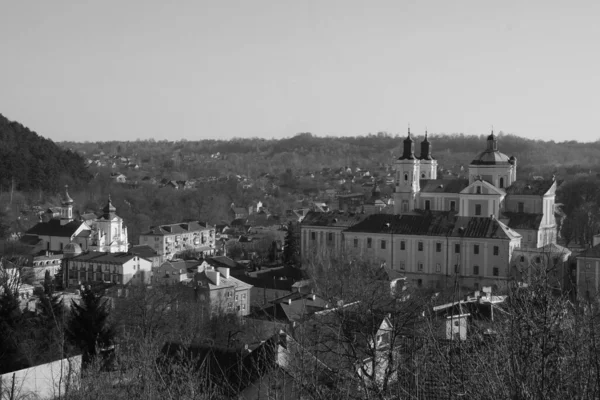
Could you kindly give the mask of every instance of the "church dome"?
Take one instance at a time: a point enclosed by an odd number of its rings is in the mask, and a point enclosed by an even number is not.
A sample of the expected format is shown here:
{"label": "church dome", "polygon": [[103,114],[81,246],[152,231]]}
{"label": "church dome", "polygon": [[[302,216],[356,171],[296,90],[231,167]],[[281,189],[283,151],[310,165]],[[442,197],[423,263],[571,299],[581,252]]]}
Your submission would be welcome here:
{"label": "church dome", "polygon": [[64,257],[69,258],[76,256],[82,253],[82,250],[79,244],[71,242],[67,244],[66,244],[63,249],[63,253]]}
{"label": "church dome", "polygon": [[73,200],[69,195],[68,190],[68,185],[65,185],[65,188],[64,193],[61,200],[62,201],[62,205],[65,206],[72,205],[74,201]]}
{"label": "church dome", "polygon": [[471,163],[471,165],[486,165],[507,164],[511,164],[510,158],[506,155],[498,150],[498,140],[492,131],[490,135],[487,138],[487,146],[486,150],[480,153]]}
{"label": "church dome", "polygon": [[106,217],[114,216],[115,212],[116,214],[116,209],[113,204],[112,204],[110,195],[109,195],[107,204],[106,205],[103,209],[103,215]]}

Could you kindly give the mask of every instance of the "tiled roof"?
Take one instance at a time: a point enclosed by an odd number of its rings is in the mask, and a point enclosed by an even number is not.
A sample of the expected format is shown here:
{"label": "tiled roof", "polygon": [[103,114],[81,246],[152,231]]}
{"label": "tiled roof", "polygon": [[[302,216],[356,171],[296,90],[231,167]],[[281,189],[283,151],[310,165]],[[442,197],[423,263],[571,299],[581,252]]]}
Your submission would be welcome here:
{"label": "tiled roof", "polygon": [[181,223],[156,226],[151,227],[149,231],[142,234],[143,235],[166,235],[186,233],[202,230],[210,229],[212,227],[206,223],[199,221],[190,221]]}
{"label": "tiled roof", "polygon": [[503,217],[507,219],[506,223],[510,228],[515,229],[522,229],[537,230],[541,223],[543,218],[543,214],[522,213],[510,212],[504,212]]}
{"label": "tiled roof", "polygon": [[536,195],[541,196],[548,192],[556,181],[547,179],[549,180],[517,180],[510,186],[506,190],[507,195]]}
{"label": "tiled roof", "polygon": [[365,219],[366,215],[361,213],[339,212],[340,211],[332,212],[316,212],[310,211],[304,218],[301,224],[305,226],[311,226],[350,227]]}
{"label": "tiled roof", "polygon": [[52,219],[47,222],[41,222],[37,224],[26,232],[26,234],[33,235],[38,235],[64,237],[71,237],[77,230],[82,224],[82,222],[76,221],[72,221],[64,225],[61,225],[61,221],[57,219]]}
{"label": "tiled roof", "polygon": [[468,180],[464,179],[437,179],[433,180],[420,180],[421,193],[459,193],[469,185]]}
{"label": "tiled roof", "polygon": [[206,262],[211,265],[215,267],[237,268],[239,265],[238,263],[228,257],[224,256],[217,256],[205,259]]}
{"label": "tiled roof", "polygon": [[133,259],[137,255],[127,252],[114,253],[102,252],[88,252],[74,257],[70,260],[79,261],[88,261],[93,262],[113,264],[117,264],[121,265]]}
{"label": "tiled roof", "polygon": [[430,211],[415,215],[405,215],[375,214],[368,217],[363,221],[347,229],[348,232],[383,233],[410,235],[437,236],[480,238],[493,238],[506,239],[521,236],[502,223],[491,217],[459,217],[453,212],[442,212]]}

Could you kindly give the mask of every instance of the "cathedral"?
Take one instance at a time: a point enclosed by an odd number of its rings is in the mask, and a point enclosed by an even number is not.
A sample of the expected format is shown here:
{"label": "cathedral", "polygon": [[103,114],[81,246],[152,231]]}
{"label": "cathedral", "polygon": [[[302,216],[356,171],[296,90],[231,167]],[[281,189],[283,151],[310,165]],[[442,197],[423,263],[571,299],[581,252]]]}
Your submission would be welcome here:
{"label": "cathedral", "polygon": [[377,263],[404,276],[417,286],[440,287],[448,282],[448,278],[460,278],[461,285],[477,290],[484,285],[495,285],[514,276],[514,269],[524,270],[531,261],[535,263],[546,249],[556,248],[557,228],[554,212],[556,181],[552,179],[517,179],[517,159],[499,152],[498,138],[493,132],[487,137],[486,148],[471,161],[468,168],[468,179],[438,179],[438,165],[432,151],[432,144],[427,134],[420,144],[420,156],[415,155],[415,143],[409,131],[403,142],[402,155],[393,162],[394,173],[393,214],[346,213],[342,212],[328,213],[310,212],[302,221],[300,234],[302,257],[306,260],[312,257],[339,255],[358,257]]}
{"label": "cathedral", "polygon": [[556,225],[554,210],[556,183],[554,179],[547,179],[517,180],[517,158],[507,156],[498,150],[498,137],[492,132],[488,137],[486,148],[471,161],[468,168],[468,179],[437,179],[437,162],[432,155],[432,146],[426,134],[422,142],[419,157],[414,155],[414,142],[409,131],[403,143],[403,153],[394,163],[395,177],[394,200],[394,214],[412,214],[418,211],[452,211],[463,217],[494,217],[521,234],[523,238],[521,245],[525,247],[540,247],[556,242]]}

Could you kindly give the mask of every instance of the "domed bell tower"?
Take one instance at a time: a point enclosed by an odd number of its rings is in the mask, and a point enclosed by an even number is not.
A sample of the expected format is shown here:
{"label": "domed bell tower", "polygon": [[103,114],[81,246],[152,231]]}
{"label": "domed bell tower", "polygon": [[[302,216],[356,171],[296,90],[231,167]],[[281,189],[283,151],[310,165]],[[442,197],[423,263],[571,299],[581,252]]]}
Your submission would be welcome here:
{"label": "domed bell tower", "polygon": [[420,179],[437,179],[437,161],[432,155],[431,148],[431,144],[428,139],[428,134],[425,130],[425,139],[421,143],[420,167]]}

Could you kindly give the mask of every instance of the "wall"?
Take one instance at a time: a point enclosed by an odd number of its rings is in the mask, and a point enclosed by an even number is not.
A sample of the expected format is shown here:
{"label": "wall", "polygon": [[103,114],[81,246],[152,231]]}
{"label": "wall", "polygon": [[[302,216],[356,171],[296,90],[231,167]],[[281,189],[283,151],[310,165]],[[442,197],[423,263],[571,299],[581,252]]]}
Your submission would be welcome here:
{"label": "wall", "polygon": [[[1,385],[0,386],[2,399],[23,399],[27,398],[42,399],[51,399],[64,396],[67,389],[77,389],[80,384],[81,362],[81,356],[75,356],[70,358],[57,361],[5,374],[0,376]],[[13,375],[14,377],[14,392],[11,393],[13,385]]]}

